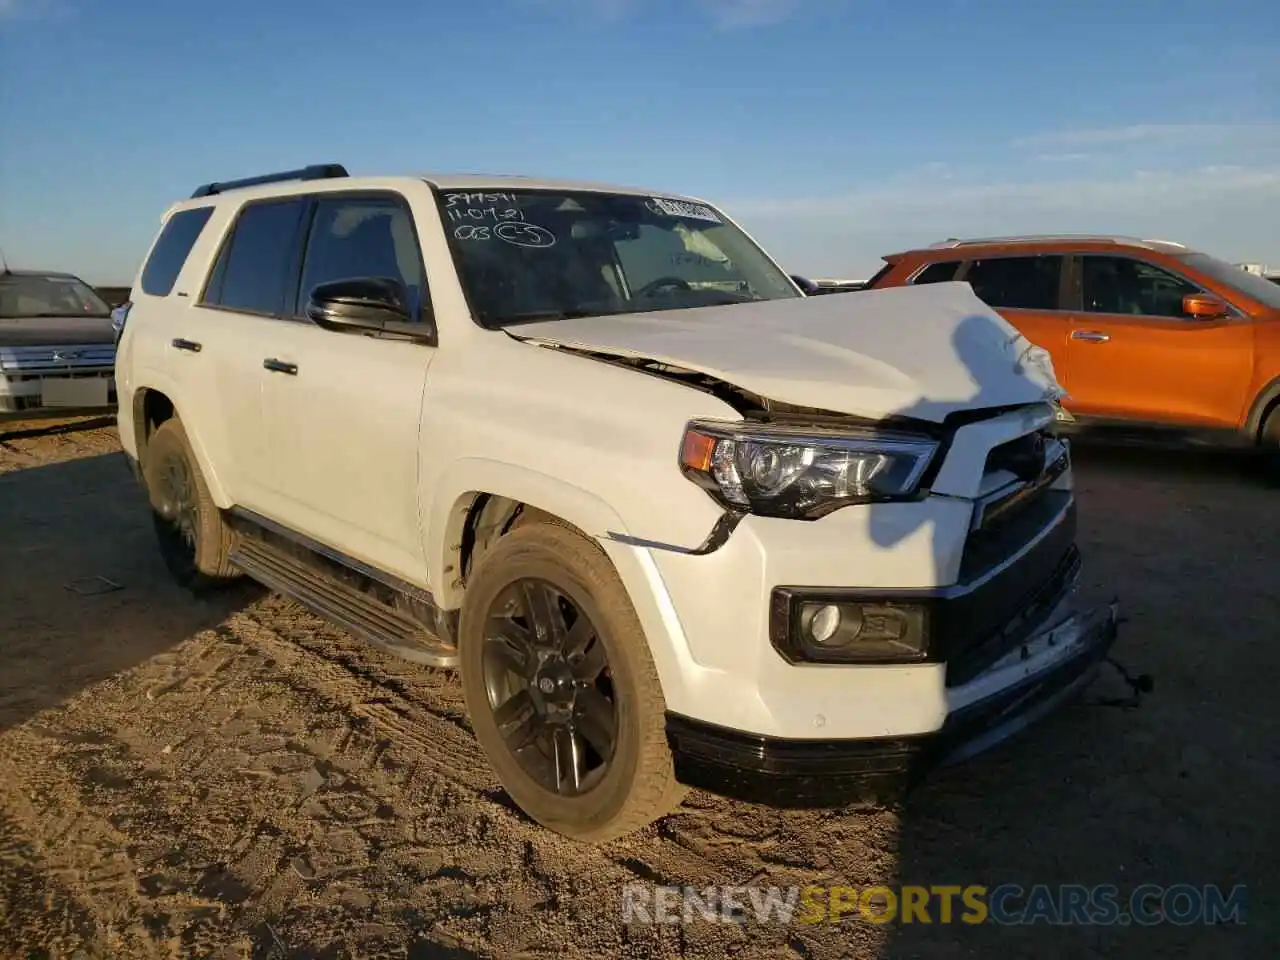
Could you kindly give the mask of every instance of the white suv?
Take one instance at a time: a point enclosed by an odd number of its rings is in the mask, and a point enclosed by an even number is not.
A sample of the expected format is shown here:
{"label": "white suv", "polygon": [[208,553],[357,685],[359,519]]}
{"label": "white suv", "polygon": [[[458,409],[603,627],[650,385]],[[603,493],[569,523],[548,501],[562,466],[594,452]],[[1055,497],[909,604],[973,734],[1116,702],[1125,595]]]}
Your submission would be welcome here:
{"label": "white suv", "polygon": [[1115,605],[1085,612],[1074,599],[1079,566],[1068,446],[1051,432],[1058,385],[1044,356],[960,283],[811,298],[728,216],[702,200],[610,186],[494,176],[353,177],[334,164],[203,187],[169,210],[135,283],[117,354],[120,438],[148,492],[163,557],[180,582],[201,589],[245,573],[382,647],[432,667],[458,667],[476,736],[511,798],[539,823],[593,843],[638,829],[673,809],[688,786],[775,804],[825,805],[913,783],[920,773],[998,742],[1088,683],[1116,636]]}

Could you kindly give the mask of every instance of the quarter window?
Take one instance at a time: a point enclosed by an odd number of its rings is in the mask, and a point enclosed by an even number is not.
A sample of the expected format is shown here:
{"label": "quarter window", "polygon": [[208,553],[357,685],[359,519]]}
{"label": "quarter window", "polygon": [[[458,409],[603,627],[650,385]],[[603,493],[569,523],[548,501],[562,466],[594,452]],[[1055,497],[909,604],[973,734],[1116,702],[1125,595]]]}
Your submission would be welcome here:
{"label": "quarter window", "polygon": [[307,202],[302,197],[283,200],[257,202],[244,206],[231,233],[225,242],[206,288],[202,303],[239,311],[277,316],[285,309],[286,289],[301,216]]}
{"label": "quarter window", "polygon": [[385,278],[397,280],[405,286],[410,318],[419,321],[428,302],[424,265],[410,214],[405,206],[389,198],[347,198],[321,199],[317,205],[294,310],[297,315],[303,315],[308,296],[317,285],[338,279]]}
{"label": "quarter window", "polygon": [[161,231],[160,235],[142,270],[140,285],[145,294],[153,296],[167,296],[171,291],[190,252],[212,213],[212,207],[207,206],[179,211],[169,217]]}
{"label": "quarter window", "polygon": [[1059,255],[1004,257],[976,260],[971,263],[965,277],[978,297],[993,308],[1004,308],[1038,310],[1056,310],[1060,308],[1059,295],[1063,257]]}
{"label": "quarter window", "polygon": [[954,279],[961,261],[943,261],[930,264],[911,281],[912,285],[926,284],[950,281]]}
{"label": "quarter window", "polygon": [[1102,256],[1083,256],[1082,261],[1082,285],[1083,307],[1086,312],[1193,319],[1182,309],[1183,296],[1202,292],[1197,286],[1170,272],[1146,262],[1130,258]]}

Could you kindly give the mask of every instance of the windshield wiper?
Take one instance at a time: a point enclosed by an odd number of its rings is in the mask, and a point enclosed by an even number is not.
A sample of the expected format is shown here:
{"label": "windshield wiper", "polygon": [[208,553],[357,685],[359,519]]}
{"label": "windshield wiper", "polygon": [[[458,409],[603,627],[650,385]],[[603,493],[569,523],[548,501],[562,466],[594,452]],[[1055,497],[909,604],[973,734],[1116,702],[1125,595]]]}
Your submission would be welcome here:
{"label": "windshield wiper", "polygon": [[534,322],[564,320],[606,315],[609,311],[577,309],[568,310],[550,310],[530,311],[508,314],[493,318],[489,322],[496,326],[503,326]]}

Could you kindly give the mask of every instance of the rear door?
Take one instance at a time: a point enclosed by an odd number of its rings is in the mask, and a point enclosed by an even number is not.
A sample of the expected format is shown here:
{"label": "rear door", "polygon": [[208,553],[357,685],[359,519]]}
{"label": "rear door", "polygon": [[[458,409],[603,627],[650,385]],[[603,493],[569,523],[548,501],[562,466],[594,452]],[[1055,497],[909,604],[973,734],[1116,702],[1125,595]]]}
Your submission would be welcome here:
{"label": "rear door", "polygon": [[[1003,316],[1030,341],[1049,352],[1059,382],[1072,393],[1070,363],[1067,347],[1067,314],[1063,311],[1065,287],[1065,257],[1058,254],[1034,254],[1030,255],[1002,255],[970,260],[962,266],[954,279],[967,281],[977,296]],[[1063,404],[1071,410],[1073,401],[1070,396]]]}
{"label": "rear door", "polygon": [[1068,332],[1068,367],[1071,376],[1069,410],[1082,415],[1133,421],[1230,428],[1238,422],[1252,376],[1254,325],[1242,313],[1215,320],[1196,319],[1182,312],[1183,295],[1208,292],[1181,274],[1134,256],[1083,254],[1072,258],[1070,274],[1073,305]]}
{"label": "rear door", "polygon": [[287,283],[298,246],[305,200],[299,196],[249,202],[241,207],[223,240],[205,286],[183,323],[175,326],[172,347],[208,383],[201,409],[224,487],[239,506],[262,513],[269,508],[275,453],[267,440],[262,403],[262,358],[264,346],[282,324]]}

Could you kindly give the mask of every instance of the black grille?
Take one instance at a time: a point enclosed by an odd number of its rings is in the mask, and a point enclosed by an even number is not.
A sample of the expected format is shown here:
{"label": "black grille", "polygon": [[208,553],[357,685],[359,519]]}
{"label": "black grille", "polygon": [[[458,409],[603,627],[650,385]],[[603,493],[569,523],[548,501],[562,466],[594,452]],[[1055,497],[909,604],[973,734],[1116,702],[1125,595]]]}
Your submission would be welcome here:
{"label": "black grille", "polygon": [[995,521],[971,532],[966,541],[960,567],[959,582],[968,583],[979,579],[1005,562],[1028,543],[1071,503],[1073,496],[1071,491],[1044,486],[1003,514]]}
{"label": "black grille", "polygon": [[964,649],[957,651],[947,660],[946,681],[948,686],[961,685],[976,677],[1026,640],[1037,630],[1046,624],[1046,619],[1076,582],[1081,568],[1081,558],[1078,548],[1072,545],[1049,577],[1030,593],[1021,597],[1011,617],[996,632]]}
{"label": "black grille", "polygon": [[986,462],[986,472],[1009,471],[1025,483],[1033,481],[1044,471],[1046,450],[1051,438],[1043,431],[1036,431],[1016,438],[991,449]]}
{"label": "black grille", "polygon": [[[1028,610],[1046,613],[1040,607],[1063,593],[1062,583],[1074,576],[1072,566],[1079,563],[1076,547],[1076,506],[1069,491],[1044,491],[1034,505],[983,538],[978,531],[966,554],[974,550],[974,543],[983,545],[983,573],[961,578],[961,586],[981,581],[977,586],[937,600],[931,619],[931,655],[947,663],[947,685],[957,685],[973,678],[1020,641],[1038,624],[1025,616]],[[1026,553],[995,574],[987,560],[996,556],[1007,558],[1025,548]],[[1027,543],[1039,534],[1041,538],[1027,550]],[[1012,629],[1021,624],[1024,630]]]}

